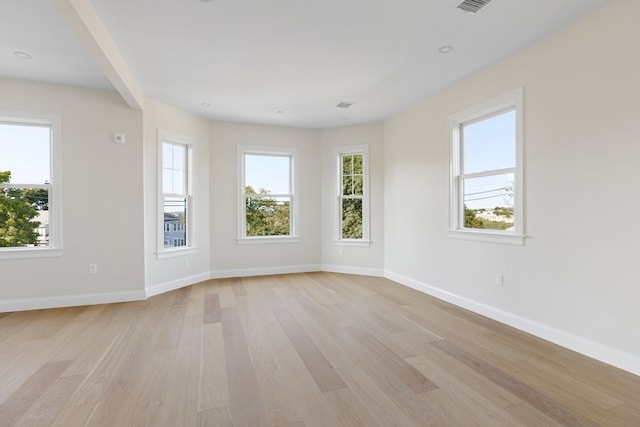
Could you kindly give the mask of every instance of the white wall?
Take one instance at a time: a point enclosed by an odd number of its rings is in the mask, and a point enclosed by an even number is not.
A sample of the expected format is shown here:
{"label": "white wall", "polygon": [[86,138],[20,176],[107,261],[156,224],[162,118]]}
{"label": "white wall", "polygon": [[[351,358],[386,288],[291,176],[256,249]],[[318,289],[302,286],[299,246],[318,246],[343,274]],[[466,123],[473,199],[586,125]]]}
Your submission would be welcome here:
{"label": "white wall", "polygon": [[[209,198],[210,189],[209,178],[209,149],[210,145],[209,120],[150,98],[146,98],[144,113],[144,161],[145,195],[144,204],[146,283],[147,295],[153,295],[209,279],[210,247],[209,237],[210,233]],[[158,202],[158,129],[181,135],[195,140],[193,146],[195,174],[195,195],[194,199],[196,212],[195,228],[196,232],[195,241],[198,250],[192,254],[160,259],[157,258]]]}
{"label": "white wall", "polygon": [[[62,257],[0,260],[0,295],[3,310],[74,305],[144,298],[142,211],[141,200],[143,196],[142,173],[142,112],[129,109],[116,92],[6,79],[0,79],[0,108],[26,111],[58,113],[62,118],[62,225],[64,236],[64,249]],[[126,145],[112,143],[112,137],[115,132],[126,134]],[[89,266],[92,262],[98,265],[97,275],[89,275]]]}
{"label": "white wall", "polygon": [[[217,121],[212,121],[211,126],[211,150],[210,154],[211,188],[211,268],[213,277],[222,277],[285,272],[318,270],[321,258],[320,253],[320,134],[319,130],[245,124]],[[281,147],[297,148],[299,156],[297,170],[300,175],[298,181],[299,221],[300,239],[297,243],[237,244],[237,145]]]}
{"label": "white wall", "polygon": [[[350,126],[331,129],[325,129],[321,131],[322,157],[322,202],[321,206],[322,254],[322,268],[329,271],[373,275],[382,275],[384,263],[384,210],[383,206],[384,196],[383,126],[381,122],[373,124]],[[370,238],[372,242],[370,247],[337,246],[334,241],[335,213],[336,196],[335,191],[337,173],[334,148],[336,147],[367,144],[369,148]]]}
{"label": "white wall", "polygon": [[[620,1],[565,29],[489,67],[386,122],[385,127],[385,266],[388,276],[511,323],[614,364],[640,372],[640,223],[635,219],[640,209],[640,17],[640,1]],[[524,167],[526,244],[522,247],[450,239],[447,235],[449,158],[448,116],[518,87],[524,87]],[[493,280],[497,272],[504,274],[504,287],[497,287]]]}

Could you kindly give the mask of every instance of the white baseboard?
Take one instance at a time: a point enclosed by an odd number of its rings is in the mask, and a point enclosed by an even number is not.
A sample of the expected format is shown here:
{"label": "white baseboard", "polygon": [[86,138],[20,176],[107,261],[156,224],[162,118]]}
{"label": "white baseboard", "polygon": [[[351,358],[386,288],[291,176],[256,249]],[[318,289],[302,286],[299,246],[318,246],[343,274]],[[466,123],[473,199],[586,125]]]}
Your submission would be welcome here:
{"label": "white baseboard", "polygon": [[68,295],[48,297],[31,298],[8,300],[0,300],[0,312],[8,312],[68,307],[111,303],[146,300],[145,291],[127,291],[125,292],[115,292],[75,295]]}
{"label": "white baseboard", "polygon": [[211,279],[255,276],[282,274],[301,273],[320,271],[320,265],[314,264],[309,265],[296,265],[271,267],[249,268],[239,269],[217,270],[211,271],[210,276]]}
{"label": "white baseboard", "polygon": [[192,285],[204,281],[209,280],[210,276],[208,272],[189,276],[182,278],[150,286],[146,288],[146,296],[147,298],[164,293],[178,289],[183,287]]}
{"label": "white baseboard", "polygon": [[384,277],[411,288],[469,310],[536,336],[600,361],[632,373],[640,376],[640,356],[620,350],[544,324],[496,308],[443,290],[388,270],[384,270]]}
{"label": "white baseboard", "polygon": [[336,265],[332,265],[322,264],[321,267],[321,271],[338,273],[371,276],[384,277],[384,269],[361,267],[350,266]]}

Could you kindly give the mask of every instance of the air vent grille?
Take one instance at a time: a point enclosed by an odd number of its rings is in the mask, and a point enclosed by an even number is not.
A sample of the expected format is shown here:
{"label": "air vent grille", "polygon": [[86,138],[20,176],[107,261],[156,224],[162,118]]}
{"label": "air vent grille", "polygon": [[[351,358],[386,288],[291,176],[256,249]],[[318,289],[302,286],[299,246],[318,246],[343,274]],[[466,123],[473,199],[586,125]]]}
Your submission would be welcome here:
{"label": "air vent grille", "polygon": [[353,102],[343,102],[345,101],[341,102],[335,107],[346,109],[353,105]]}
{"label": "air vent grille", "polygon": [[470,12],[477,13],[480,9],[488,4],[491,0],[465,0],[457,7],[465,11]]}

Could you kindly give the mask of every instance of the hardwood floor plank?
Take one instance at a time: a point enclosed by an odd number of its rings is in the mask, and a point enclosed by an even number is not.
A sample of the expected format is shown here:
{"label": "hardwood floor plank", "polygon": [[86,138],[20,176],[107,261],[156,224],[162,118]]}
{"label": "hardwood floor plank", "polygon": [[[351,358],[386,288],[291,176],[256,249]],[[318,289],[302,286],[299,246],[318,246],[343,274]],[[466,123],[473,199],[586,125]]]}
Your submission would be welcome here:
{"label": "hardwood floor plank", "polygon": [[438,386],[409,364],[372,335],[362,328],[352,326],[347,328],[348,332],[364,347],[374,356],[378,357],[387,368],[391,372],[395,375],[411,388],[416,393],[422,393],[436,389]]}
{"label": "hardwood floor plank", "polygon": [[72,361],[59,361],[45,364],[32,375],[13,393],[0,405],[0,425],[5,426],[14,425],[47,390],[56,380],[69,365]]}
{"label": "hardwood floor plank", "polygon": [[[274,348],[268,336],[268,330],[279,325],[272,312],[268,312],[261,317],[254,316],[251,312],[246,312],[242,305],[239,308],[239,313],[242,320],[248,348],[253,364],[261,396],[262,396],[266,414],[270,425],[276,425],[285,424],[302,419],[302,414],[291,396],[289,383],[286,373],[291,366],[282,366],[279,362]],[[252,310],[250,305],[246,310]]]}
{"label": "hardwood floor plank", "polygon": [[220,407],[206,410],[198,413],[197,427],[233,427],[234,425],[231,419],[230,412],[228,407]]}
{"label": "hardwood floor plank", "polygon": [[223,333],[225,349],[225,356],[227,363],[227,370],[230,400],[230,413],[233,424],[239,426],[253,426],[257,427],[268,426],[262,398],[259,392],[257,380],[248,350],[237,309],[233,308],[225,308],[221,310],[222,316]]}
{"label": "hardwood floor plank", "polygon": [[242,282],[242,280],[237,280],[239,281],[233,284],[232,290],[235,297],[245,297],[247,296],[247,292],[245,286]]}
{"label": "hardwood floor plank", "polygon": [[445,341],[435,341],[433,345],[470,367],[481,373],[495,383],[508,390],[515,395],[519,397],[550,417],[563,424],[574,426],[587,426],[592,427],[598,425],[593,422],[556,401],[551,399],[534,389],[486,363],[479,360],[472,355],[461,350]]}
{"label": "hardwood floor plank", "polygon": [[521,402],[503,409],[515,419],[527,426],[561,427],[565,424],[561,424],[535,408],[531,405],[525,402]]}
{"label": "hardwood floor plank", "polygon": [[220,296],[217,294],[207,294],[204,296],[203,319],[203,323],[208,324],[213,323],[217,323],[221,322],[221,317]]}
{"label": "hardwood floor plank", "polygon": [[[428,370],[424,373],[433,373],[435,381],[442,381],[445,387],[449,381],[458,381],[482,396],[497,407],[504,408],[523,402],[520,398],[491,380],[473,368],[468,366],[446,353],[441,351],[432,345],[423,355],[427,359],[422,361],[423,364],[428,364]],[[413,363],[416,359],[409,359],[409,363]],[[444,375],[447,379],[442,379],[440,375]]]}
{"label": "hardwood floor plank", "polygon": [[299,325],[286,308],[272,310],[276,317],[312,376],[321,391],[325,392],[346,387],[345,383],[312,340]]}
{"label": "hardwood floor plank", "polygon": [[366,427],[381,426],[368,412],[362,403],[356,399],[352,392],[347,388],[343,388],[330,391],[324,393],[324,397],[332,411],[335,417],[337,422],[336,426],[349,427]]}
{"label": "hardwood floor plank", "polygon": [[229,390],[227,374],[227,365],[224,347],[224,341],[221,322],[202,325],[202,352],[200,364],[198,411],[204,411],[221,407],[228,407],[230,404]]}
{"label": "hardwood floor plank", "polygon": [[84,375],[76,375],[57,378],[35,403],[29,409],[16,425],[23,427],[30,426],[50,426],[61,412],[69,398],[84,378]]}
{"label": "hardwood floor plank", "polygon": [[89,423],[98,405],[96,402],[91,404],[88,404],[76,406],[65,406],[52,423],[51,427],[68,427],[73,426],[82,427],[86,427]]}
{"label": "hardwood floor plank", "polygon": [[295,319],[305,320],[300,322],[300,325],[304,330],[313,340],[321,352],[335,369],[347,366],[355,365],[357,361],[353,354],[345,350],[334,338],[334,334],[327,331],[320,323],[324,317],[324,312],[318,316],[311,316],[299,305],[297,301],[290,298],[285,300],[287,303],[287,307]]}
{"label": "hardwood floor plank", "polygon": [[394,403],[368,376],[359,366],[351,366],[340,369],[339,372],[355,395],[366,407],[380,425],[391,427],[410,427],[418,425],[409,419],[401,409],[397,407]]}

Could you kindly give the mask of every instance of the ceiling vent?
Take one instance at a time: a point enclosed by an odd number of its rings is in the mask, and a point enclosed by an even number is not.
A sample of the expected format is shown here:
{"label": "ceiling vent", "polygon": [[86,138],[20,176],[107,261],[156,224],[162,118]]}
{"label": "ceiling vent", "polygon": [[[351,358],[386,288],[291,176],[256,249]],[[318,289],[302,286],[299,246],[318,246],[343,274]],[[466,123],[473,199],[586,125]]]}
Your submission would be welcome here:
{"label": "ceiling vent", "polygon": [[492,0],[465,0],[457,7],[465,11],[470,12],[477,13],[480,9],[488,4]]}
{"label": "ceiling vent", "polygon": [[346,109],[353,105],[353,102],[343,102],[345,101],[341,102],[335,107]]}

